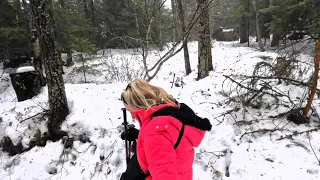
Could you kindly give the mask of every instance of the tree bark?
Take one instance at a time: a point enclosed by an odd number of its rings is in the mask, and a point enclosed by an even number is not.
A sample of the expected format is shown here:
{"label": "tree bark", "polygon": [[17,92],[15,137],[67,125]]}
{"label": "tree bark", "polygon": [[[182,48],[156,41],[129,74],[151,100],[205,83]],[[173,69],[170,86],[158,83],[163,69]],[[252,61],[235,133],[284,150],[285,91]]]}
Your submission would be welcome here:
{"label": "tree bark", "polygon": [[[269,46],[273,47],[278,46],[280,41],[282,37],[281,38],[281,33],[279,31],[270,32],[274,35],[272,35],[271,45]],[[272,6],[277,5],[278,1],[274,0],[270,0],[270,5]],[[272,17],[272,21],[274,20]]]}
{"label": "tree bark", "polygon": [[311,108],[312,104],[317,88],[317,84],[319,76],[318,74],[319,74],[320,55],[320,40],[317,40],[317,45],[316,56],[314,62],[314,66],[315,70],[314,71],[312,87],[310,89],[310,93],[309,95],[307,104],[305,108],[304,107],[303,115],[306,117]]}
{"label": "tree bark", "polygon": [[281,36],[279,32],[274,32],[272,37],[271,46],[272,47],[278,46],[281,38]]}
{"label": "tree bark", "polygon": [[54,19],[52,9],[52,0],[31,0],[32,11],[39,36],[42,61],[43,59],[46,75],[48,88],[49,110],[48,128],[49,134],[53,137],[59,134],[61,125],[64,120],[69,113],[69,110],[66,96],[64,83],[61,70],[62,62],[58,58],[58,52],[56,49],[56,45],[54,33]]}
{"label": "tree bark", "polygon": [[[65,27],[63,28],[67,30],[65,31],[66,37],[66,48],[65,50],[67,51],[67,55],[66,66],[68,67],[72,65],[72,60],[73,62],[72,55],[72,51],[70,47],[70,43],[71,45],[70,41],[71,41],[70,35],[68,31],[67,25],[65,23],[64,25]],[[61,6],[61,8],[66,9],[65,5],[65,1],[63,0],[59,0],[59,2]]]}
{"label": "tree bark", "polygon": [[197,80],[203,79],[209,75],[209,71],[213,70],[212,60],[211,43],[211,38],[209,24],[209,15],[208,4],[208,0],[197,0],[198,3],[200,8],[200,12],[202,12],[199,19],[199,29],[198,50],[198,75]]}
{"label": "tree bark", "polygon": [[259,10],[257,6],[258,6],[257,4],[257,0],[253,0],[253,6],[256,16],[256,31],[258,43],[259,47],[262,53],[263,52],[265,51],[262,41],[261,34],[260,23]]}
{"label": "tree bark", "polygon": [[19,25],[20,17],[19,17],[21,9],[21,5],[20,0],[14,0],[13,4],[14,2],[14,8],[16,11],[16,15],[17,25],[16,23],[18,29],[19,27]]}
{"label": "tree bark", "polygon": [[97,26],[96,23],[95,11],[94,4],[93,0],[89,0],[90,2],[89,3],[91,14],[91,22],[93,27],[96,27]]}
{"label": "tree bark", "polygon": [[83,6],[86,19],[89,20],[90,18],[90,13],[88,7],[87,0],[83,0]]}
{"label": "tree bark", "polygon": [[189,55],[188,48],[188,40],[186,36],[186,30],[185,23],[184,12],[182,2],[182,0],[176,0],[178,8],[178,12],[179,16],[180,24],[183,40],[183,47],[184,53],[185,67],[186,75],[189,75],[191,72],[191,68]]}
{"label": "tree bark", "polygon": [[179,27],[177,15],[177,7],[176,2],[180,0],[171,0],[172,13],[173,17],[174,27],[174,33],[173,42],[178,42],[180,38],[179,36],[179,32],[178,27]]}
{"label": "tree bark", "polygon": [[40,50],[39,39],[35,29],[35,24],[30,22],[34,22],[34,20],[32,20],[33,16],[31,14],[27,5],[27,4],[26,0],[22,0],[22,3],[25,17],[27,24],[28,31],[30,39],[32,45],[33,57],[33,65],[36,71],[38,71],[40,75],[40,81],[41,86],[42,86],[46,85],[46,81],[44,75],[42,63],[40,55]]}
{"label": "tree bark", "polygon": [[244,6],[244,12],[241,17],[240,24],[240,43],[244,43],[248,42],[248,19],[247,14],[249,10],[248,4],[248,0],[240,0],[241,6]]}

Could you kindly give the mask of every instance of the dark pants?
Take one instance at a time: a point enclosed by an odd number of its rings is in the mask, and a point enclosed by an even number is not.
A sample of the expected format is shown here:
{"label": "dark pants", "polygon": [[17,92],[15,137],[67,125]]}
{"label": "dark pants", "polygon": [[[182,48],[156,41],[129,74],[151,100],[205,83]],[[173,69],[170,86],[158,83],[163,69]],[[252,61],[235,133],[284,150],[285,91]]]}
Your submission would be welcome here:
{"label": "dark pants", "polygon": [[135,154],[134,154],[129,161],[126,171],[122,174],[120,180],[143,180],[147,177],[142,171],[137,159],[137,155]]}

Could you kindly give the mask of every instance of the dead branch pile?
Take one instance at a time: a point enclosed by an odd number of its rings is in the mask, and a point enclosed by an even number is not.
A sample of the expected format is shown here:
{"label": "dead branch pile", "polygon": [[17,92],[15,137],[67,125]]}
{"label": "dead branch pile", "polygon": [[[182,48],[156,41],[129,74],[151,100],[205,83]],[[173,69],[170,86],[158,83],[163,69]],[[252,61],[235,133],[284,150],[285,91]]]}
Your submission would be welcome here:
{"label": "dead branch pile", "polygon": [[[288,60],[283,57],[278,57],[273,64],[269,62],[263,61],[256,64],[252,75],[224,75],[225,79],[222,86],[226,86],[226,82],[228,82],[229,90],[223,94],[229,94],[227,102],[228,104],[233,103],[238,107],[249,107],[255,109],[266,109],[268,110],[277,109],[280,105],[290,109],[286,114],[288,120],[298,124],[308,123],[308,118],[302,116],[301,108],[306,99],[308,88],[311,84],[311,82],[302,80],[301,74],[306,74],[306,70],[305,66],[301,66],[300,62],[296,60]],[[290,90],[283,90],[289,87],[293,88],[296,86],[305,87],[305,93],[303,97],[296,97],[292,95]],[[318,89],[316,94],[320,95],[320,90]]]}

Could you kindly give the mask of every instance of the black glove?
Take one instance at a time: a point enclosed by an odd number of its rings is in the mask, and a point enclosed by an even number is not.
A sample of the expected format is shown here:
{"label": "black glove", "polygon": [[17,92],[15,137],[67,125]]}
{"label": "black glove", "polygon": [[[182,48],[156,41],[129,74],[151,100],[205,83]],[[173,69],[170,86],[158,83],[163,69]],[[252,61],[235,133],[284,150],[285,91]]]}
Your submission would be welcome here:
{"label": "black glove", "polygon": [[[133,127],[129,127],[127,130],[121,133],[121,139],[124,140],[125,140],[126,134],[127,136],[127,140],[130,141],[136,141],[134,140],[138,139],[139,130]],[[127,131],[127,135],[126,133]]]}

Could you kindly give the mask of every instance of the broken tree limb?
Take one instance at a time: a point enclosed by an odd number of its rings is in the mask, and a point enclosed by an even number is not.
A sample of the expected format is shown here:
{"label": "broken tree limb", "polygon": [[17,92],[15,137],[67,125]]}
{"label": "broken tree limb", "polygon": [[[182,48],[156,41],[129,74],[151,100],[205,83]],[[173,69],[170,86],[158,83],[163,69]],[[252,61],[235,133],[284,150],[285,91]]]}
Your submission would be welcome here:
{"label": "broken tree limb", "polygon": [[320,57],[320,40],[317,40],[317,44],[316,57],[314,61],[314,69],[313,81],[312,85],[310,89],[310,93],[309,95],[307,104],[303,112],[303,115],[306,116],[311,108],[314,97],[316,92],[318,80],[319,74],[318,76],[319,71]]}

